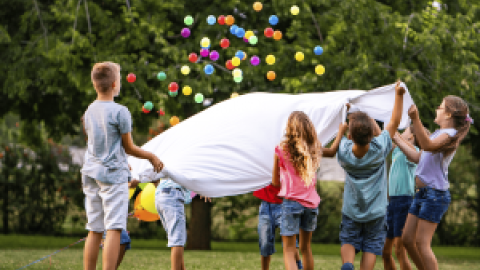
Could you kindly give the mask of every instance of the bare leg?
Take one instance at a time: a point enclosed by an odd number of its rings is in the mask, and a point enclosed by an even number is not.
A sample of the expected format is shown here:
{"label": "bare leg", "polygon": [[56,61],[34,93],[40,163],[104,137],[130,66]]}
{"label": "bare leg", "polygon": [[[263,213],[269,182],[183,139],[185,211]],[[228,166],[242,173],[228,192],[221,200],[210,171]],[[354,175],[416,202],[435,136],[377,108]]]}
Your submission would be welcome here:
{"label": "bare leg", "polygon": [[[304,267],[305,270],[313,270],[314,268],[314,262],[311,247],[311,241],[313,232],[309,232],[305,231],[302,229],[300,229],[300,239],[299,244],[301,252],[302,252]],[[297,253],[298,255],[298,250]]]}
{"label": "bare leg", "polygon": [[[107,234],[105,240],[104,251],[102,255],[102,270],[115,270],[117,265],[120,250],[120,246],[121,230],[107,230]],[[98,251],[98,245],[97,248]]]}
{"label": "bare leg", "polygon": [[297,270],[297,265],[295,260],[296,246],[296,235],[292,235],[294,236],[282,236],[283,246],[284,260],[285,266],[287,270]]}
{"label": "bare leg", "polygon": [[408,258],[407,253],[405,248],[401,237],[396,237],[395,240],[395,252],[398,262],[399,260],[400,268],[402,270],[412,270],[412,268],[410,262]]}
{"label": "bare leg", "polygon": [[363,253],[360,266],[360,270],[373,270],[374,267],[376,262],[376,255],[372,253],[368,252],[363,252]]}
{"label": "bare leg", "polygon": [[384,248],[382,253],[382,257],[384,264],[384,269],[387,270],[396,270],[396,268],[394,260],[392,254],[392,250],[394,242],[394,239],[390,238],[386,238],[385,245],[384,243]]}
{"label": "bare leg", "polygon": [[184,269],[183,258],[184,251],[184,247],[182,246],[176,246],[171,248],[171,269],[174,270],[180,270]]}
{"label": "bare leg", "polygon": [[345,244],[341,246],[341,252],[342,264],[349,263],[353,264],[355,259],[355,248],[353,245],[349,244]]}
{"label": "bare leg", "polygon": [[418,225],[418,229],[416,237],[416,244],[422,258],[424,269],[429,270],[438,270],[438,265],[437,260],[431,248],[431,241],[432,239],[438,224],[423,219],[419,219]]}
{"label": "bare leg", "polygon": [[85,244],[84,249],[84,270],[96,270],[96,265],[98,257],[99,247],[100,244],[102,239],[103,233],[102,231],[101,233],[90,231],[88,234]]}
{"label": "bare leg", "polygon": [[123,260],[124,256],[126,252],[126,244],[122,244],[121,246],[120,244],[120,248],[117,264],[115,269],[117,270],[118,269],[120,265]]}
{"label": "bare leg", "polygon": [[416,244],[417,227],[419,219],[416,216],[409,213],[407,217],[406,223],[404,228],[402,237],[402,241],[411,259],[412,259],[418,270],[425,270],[423,263],[422,258]]}
{"label": "bare leg", "polygon": [[269,270],[270,260],[271,260],[271,256],[265,256],[267,257],[261,256],[261,269],[264,270]]}
{"label": "bare leg", "polygon": [[299,252],[299,249],[297,249],[295,255],[295,259],[296,261],[300,261],[301,260]]}

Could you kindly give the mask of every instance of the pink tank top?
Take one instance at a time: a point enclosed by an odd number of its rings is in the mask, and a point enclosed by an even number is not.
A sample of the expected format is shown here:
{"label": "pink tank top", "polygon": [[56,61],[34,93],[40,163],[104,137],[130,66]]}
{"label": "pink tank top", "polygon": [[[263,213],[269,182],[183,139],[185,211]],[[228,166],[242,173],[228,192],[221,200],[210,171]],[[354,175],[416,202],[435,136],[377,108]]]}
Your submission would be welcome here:
{"label": "pink tank top", "polygon": [[308,208],[317,208],[320,202],[320,198],[316,190],[316,177],[313,179],[312,184],[307,188],[301,178],[297,173],[293,165],[288,158],[288,153],[284,152],[282,148],[276,145],[275,152],[278,157],[279,162],[281,185],[281,189],[277,196],[290,200],[296,201],[302,205]]}

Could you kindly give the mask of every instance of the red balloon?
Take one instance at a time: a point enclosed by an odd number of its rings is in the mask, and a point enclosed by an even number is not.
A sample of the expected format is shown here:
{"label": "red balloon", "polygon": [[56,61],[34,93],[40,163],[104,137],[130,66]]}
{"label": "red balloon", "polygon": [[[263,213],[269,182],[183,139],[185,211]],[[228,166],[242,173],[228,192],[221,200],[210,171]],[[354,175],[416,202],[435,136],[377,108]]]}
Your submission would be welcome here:
{"label": "red balloon", "polygon": [[136,81],[136,78],[135,74],[131,73],[130,72],[127,76],[127,81],[130,83],[132,83]]}
{"label": "red balloon", "polygon": [[264,35],[269,38],[271,38],[273,36],[274,32],[275,31],[271,28],[266,28],[264,31]]}
{"label": "red balloon", "polygon": [[225,49],[226,48],[228,48],[230,44],[229,40],[225,38],[220,41],[220,46]]}
{"label": "red balloon", "polygon": [[235,68],[233,65],[231,60],[228,60],[226,63],[226,65],[227,69],[231,70]]}
{"label": "red balloon", "polygon": [[196,53],[191,53],[189,56],[189,61],[193,63],[196,63],[198,59],[198,57]]}
{"label": "red balloon", "polygon": [[159,110],[158,113],[160,116],[164,116],[165,114],[166,113],[162,110]]}
{"label": "red balloon", "polygon": [[224,25],[225,23],[225,16],[224,15],[220,15],[217,20],[220,25]]}
{"label": "red balloon", "polygon": [[179,86],[178,85],[176,82],[171,82],[168,87],[169,91],[174,92],[178,91]]}
{"label": "red balloon", "polygon": [[147,114],[151,111],[146,110],[142,105],[142,112]]}

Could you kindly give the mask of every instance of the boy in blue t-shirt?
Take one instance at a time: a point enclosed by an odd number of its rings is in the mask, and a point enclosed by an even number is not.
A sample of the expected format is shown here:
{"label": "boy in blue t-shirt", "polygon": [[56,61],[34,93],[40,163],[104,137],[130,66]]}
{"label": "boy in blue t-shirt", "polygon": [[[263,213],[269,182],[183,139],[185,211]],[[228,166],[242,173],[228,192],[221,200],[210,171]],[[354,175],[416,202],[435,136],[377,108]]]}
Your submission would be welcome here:
{"label": "boy in blue t-shirt", "polygon": [[370,270],[374,268],[377,254],[381,256],[386,236],[386,229],[387,187],[386,158],[392,148],[392,140],[400,123],[403,109],[403,97],[405,90],[398,81],[395,87],[395,101],[391,119],[382,133],[377,123],[364,112],[356,112],[349,115],[349,131],[351,139],[344,138],[341,140],[337,156],[339,162],[346,172],[340,236],[341,246],[342,270],[352,270],[356,253],[362,251],[361,269]]}
{"label": "boy in blue t-shirt", "polygon": [[114,97],[120,93],[120,65],[110,62],[102,62],[94,65],[91,74],[91,79],[97,94],[97,99],[89,105],[83,117],[84,131],[87,135],[88,141],[85,156],[85,162],[81,170],[83,190],[86,198],[87,224],[85,228],[89,231],[84,250],[84,270],[95,270],[99,247],[103,233],[107,230],[103,259],[103,270],[114,270],[117,266],[120,247],[121,231],[126,229],[128,210],[128,182],[131,176],[127,160],[127,154],[140,158],[147,159],[151,162],[155,171],[162,171],[163,163],[152,153],[142,150],[133,143],[131,135],[132,127],[131,114],[127,108],[114,102]]}

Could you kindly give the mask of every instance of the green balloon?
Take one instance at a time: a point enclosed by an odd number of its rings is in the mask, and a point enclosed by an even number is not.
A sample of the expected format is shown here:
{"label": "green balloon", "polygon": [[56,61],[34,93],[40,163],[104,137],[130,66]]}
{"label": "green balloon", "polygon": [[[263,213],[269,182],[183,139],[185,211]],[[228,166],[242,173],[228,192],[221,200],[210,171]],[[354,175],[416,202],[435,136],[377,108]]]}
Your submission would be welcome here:
{"label": "green balloon", "polygon": [[199,93],[197,93],[194,98],[196,103],[202,103],[204,99],[204,98],[203,94]]}
{"label": "green balloon", "polygon": [[242,76],[236,76],[238,77],[234,77],[234,81],[238,83],[242,82],[243,78]]}
{"label": "green balloon", "polygon": [[257,44],[258,40],[259,39],[255,36],[251,36],[249,39],[249,43],[253,45]]}
{"label": "green balloon", "polygon": [[163,72],[159,72],[157,75],[157,79],[161,81],[164,81],[166,78],[167,77],[165,73]]}
{"label": "green balloon", "polygon": [[172,97],[176,97],[178,95],[178,91],[172,92],[173,91],[168,91],[170,96]]}
{"label": "green balloon", "polygon": [[185,17],[184,22],[187,26],[189,26],[193,24],[193,20],[192,16],[189,15]]}
{"label": "green balloon", "polygon": [[153,108],[153,103],[149,101],[148,101],[144,103],[144,107],[146,110],[151,111]]}

